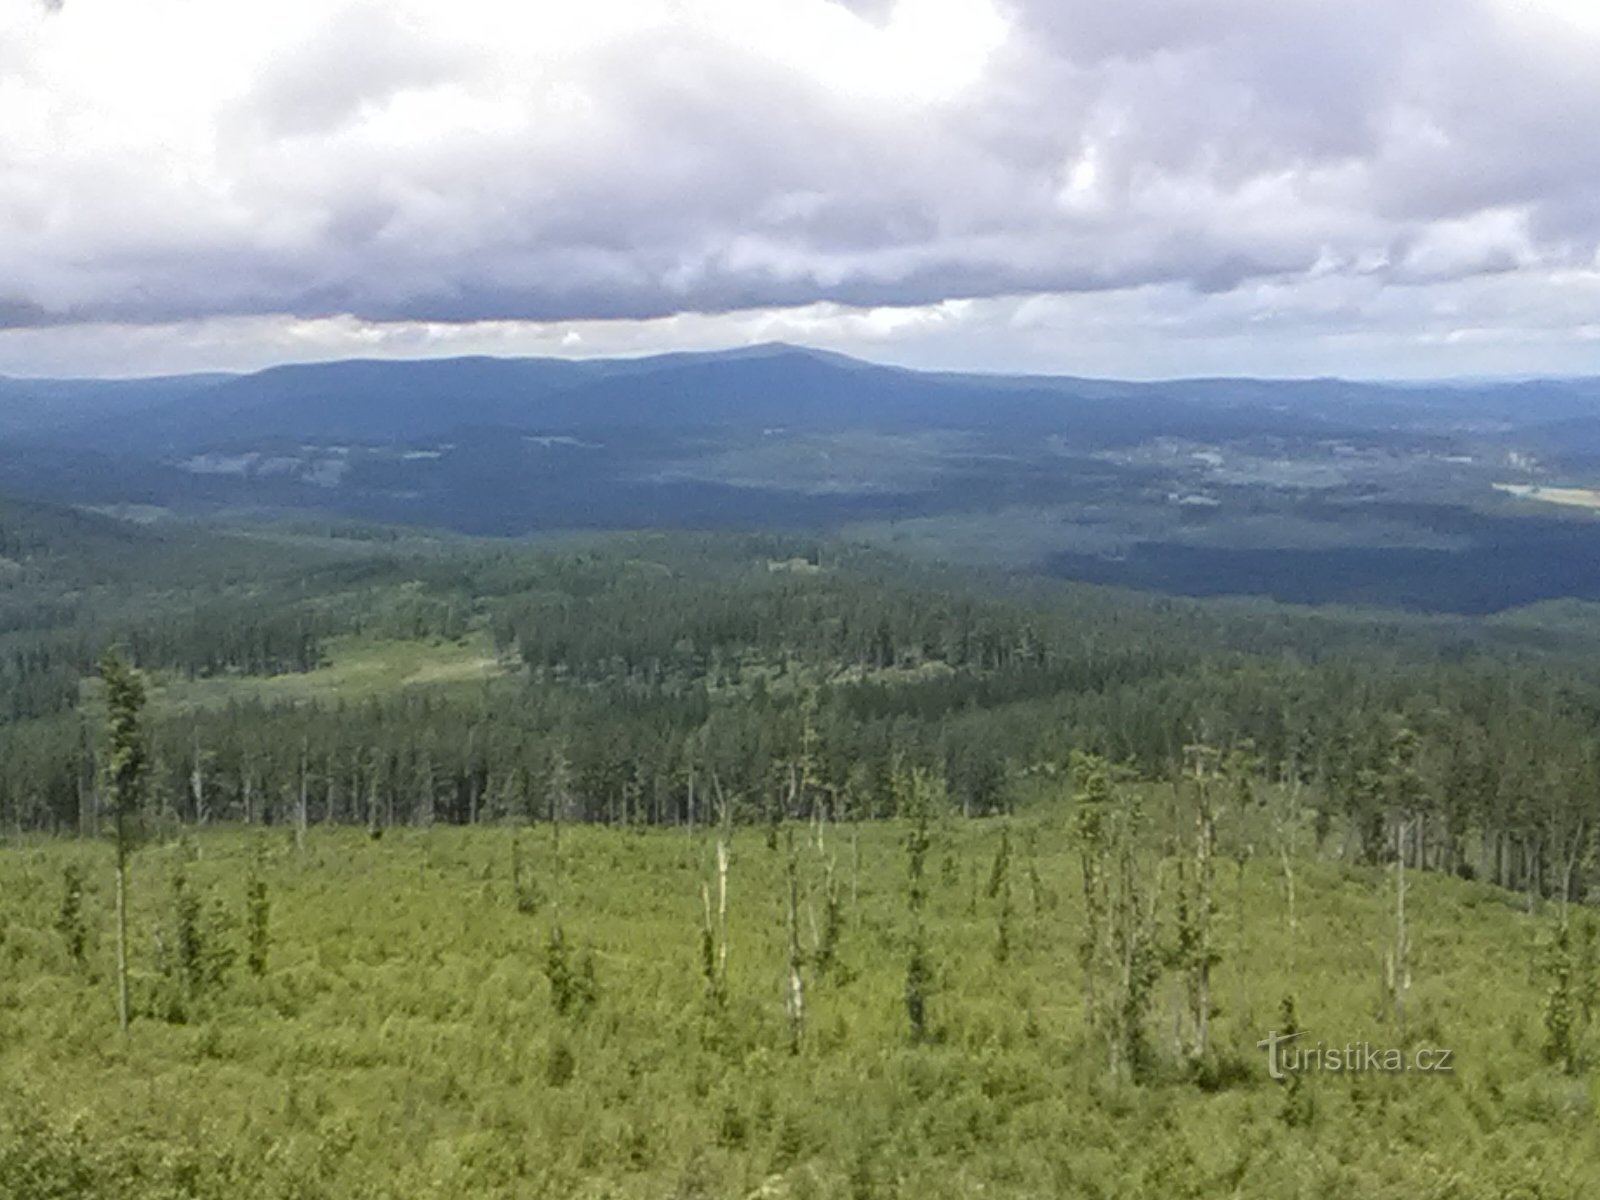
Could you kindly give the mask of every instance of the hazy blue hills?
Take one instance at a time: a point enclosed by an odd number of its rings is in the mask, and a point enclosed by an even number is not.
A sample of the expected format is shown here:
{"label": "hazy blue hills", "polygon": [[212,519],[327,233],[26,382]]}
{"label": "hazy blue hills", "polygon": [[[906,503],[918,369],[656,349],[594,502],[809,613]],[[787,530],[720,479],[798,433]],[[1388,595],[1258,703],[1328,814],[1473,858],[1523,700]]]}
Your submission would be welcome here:
{"label": "hazy blue hills", "polygon": [[465,427],[540,431],[597,428],[666,430],[783,428],[804,430],[965,428],[1064,431],[1087,444],[1114,445],[1161,437],[1298,436],[1444,426],[1475,421],[1552,427],[1552,441],[1576,429],[1588,445],[1600,405],[1600,385],[1593,381],[1544,381],[1465,387],[1408,387],[1329,380],[1208,379],[1142,383],[1043,376],[921,372],[866,363],[843,355],[777,343],[731,351],[588,360],[471,357],[414,361],[358,360],[277,366],[246,375],[198,375],[132,380],[0,380],[0,434],[72,434],[93,445],[170,449],[214,446],[234,440],[330,438],[382,442],[440,437]]}
{"label": "hazy blue hills", "polygon": [[238,377],[199,376],[133,381],[7,381],[49,418],[5,423],[6,431],[72,430],[92,443],[171,449],[220,444],[230,439],[321,438],[385,441],[438,437],[464,427],[501,427],[536,431],[592,428],[880,430],[1013,427],[1047,431],[1066,426],[1085,439],[1107,444],[1156,435],[1195,436],[1309,432],[1328,423],[1320,412],[1279,410],[1264,404],[1216,403],[1207,386],[1122,384],[1045,377],[926,373],[865,363],[845,356],[778,344],[722,353],[682,353],[639,359],[461,358],[404,362],[367,360],[285,365]]}
{"label": "hazy blue hills", "polygon": [[162,517],[281,518],[311,513],[507,536],[566,529],[767,528],[833,533],[914,554],[1006,571],[1035,571],[1186,594],[1258,594],[1290,600],[1481,612],[1557,597],[1600,598],[1600,381],[1580,379],[1409,385],[1317,380],[1196,379],[1148,383],[1049,376],[919,372],[786,344],[711,353],[687,352],[628,359],[471,358],[290,364],[248,374],[115,381],[0,379],[0,491],[47,501]]}
{"label": "hazy blue hills", "polygon": [[100,421],[110,421],[120,428],[153,412],[164,410],[185,399],[208,393],[234,376],[217,373],[121,380],[69,379],[29,379],[0,376],[0,436],[77,432]]}

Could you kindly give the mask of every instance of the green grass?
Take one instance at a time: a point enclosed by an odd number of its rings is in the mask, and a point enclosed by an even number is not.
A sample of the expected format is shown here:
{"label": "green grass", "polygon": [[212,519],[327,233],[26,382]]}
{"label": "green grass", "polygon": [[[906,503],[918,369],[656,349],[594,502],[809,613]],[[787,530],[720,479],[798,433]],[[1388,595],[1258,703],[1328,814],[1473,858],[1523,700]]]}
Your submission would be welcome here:
{"label": "green grass", "polygon": [[487,633],[475,631],[458,640],[408,640],[344,636],[327,640],[324,665],[314,671],[266,677],[230,675],[190,680],[171,673],[157,674],[151,696],[159,709],[216,708],[233,701],[332,703],[390,694],[399,689],[418,686],[478,685],[505,676],[511,669],[498,657]]}
{"label": "green grass", "polygon": [[[995,961],[996,903],[982,893],[1000,832],[997,822],[950,822],[935,830],[929,936],[938,972],[931,1044],[908,1042],[902,1000],[906,938],[903,829],[885,824],[860,831],[858,874],[847,830],[829,829],[825,854],[799,829],[804,944],[830,857],[846,903],[838,966],[824,979],[808,971],[808,1029],[800,1056],[789,1056],[780,993],[785,959],[783,859],[756,829],[736,831],[730,877],[730,1000],[720,1013],[708,1007],[698,966],[702,881],[710,879],[711,846],[680,831],[563,830],[559,884],[547,826],[515,835],[541,903],[519,912],[511,886],[513,833],[502,829],[392,830],[378,842],[358,831],[313,829],[300,853],[286,831],[220,831],[140,851],[133,862],[135,1000],[153,995],[154,940],[169,920],[171,877],[179,867],[234,923],[226,939],[239,944],[246,874],[259,860],[272,902],[270,970],[257,980],[236,965],[226,987],[182,1024],[143,1018],[121,1039],[114,1018],[109,848],[56,841],[0,851],[0,1194],[22,1200],[46,1196],[364,1197],[965,1196],[1577,1197],[1600,1185],[1593,1077],[1560,1077],[1542,1062],[1537,943],[1548,924],[1496,889],[1434,876],[1412,878],[1413,984],[1406,1041],[1454,1050],[1454,1076],[1313,1076],[1311,1125],[1291,1129],[1256,1042],[1276,1025],[1283,995],[1295,995],[1301,1026],[1327,1042],[1399,1040],[1380,1001],[1381,952],[1392,932],[1387,875],[1318,860],[1299,864],[1299,939],[1292,955],[1279,872],[1265,859],[1219,864],[1216,1044],[1235,1075],[1209,1093],[1182,1078],[1169,1046],[1178,983],[1164,976],[1148,1026],[1161,1063],[1142,1086],[1107,1078],[1101,1046],[1086,1032],[1075,946],[1082,922],[1075,858],[1057,814],[1013,826],[1013,957]],[[599,1000],[586,1016],[556,1014],[543,968],[555,897],[570,944],[593,953]],[[54,928],[68,862],[87,874],[88,967],[76,966]]]}

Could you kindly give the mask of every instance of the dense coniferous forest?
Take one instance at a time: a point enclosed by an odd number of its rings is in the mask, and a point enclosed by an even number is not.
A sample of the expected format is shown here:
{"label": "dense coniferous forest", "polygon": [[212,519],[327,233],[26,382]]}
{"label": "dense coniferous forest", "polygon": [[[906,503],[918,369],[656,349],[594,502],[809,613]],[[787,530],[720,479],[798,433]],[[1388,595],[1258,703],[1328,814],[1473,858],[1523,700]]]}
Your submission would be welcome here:
{"label": "dense coniferous forest", "polygon": [[[15,503],[0,522],[0,821],[9,845],[0,857],[0,1058],[17,1091],[0,1116],[0,1174],[9,1195],[1085,1195],[1579,1195],[1596,1158],[1589,1027],[1600,985],[1593,919],[1600,616],[1574,603],[1475,619],[1179,600],[916,564],[840,541],[785,535],[656,534],[496,543],[351,524],[152,527]],[[1271,1079],[1258,1040],[1304,1027],[1323,1037],[1459,1055],[1450,1079],[1353,1072]],[[130,1031],[118,1034],[114,982],[126,980]]]}
{"label": "dense coniferous forest", "polygon": [[[113,643],[156,681],[150,820],[284,824],[304,793],[321,822],[370,826],[548,819],[557,775],[567,819],[615,824],[688,822],[690,777],[714,778],[737,798],[736,819],[890,813],[896,766],[932,770],[964,815],[1010,812],[1035,780],[1064,776],[1072,752],[1100,754],[1146,782],[1172,779],[1195,744],[1248,753],[1260,782],[1310,787],[1327,830],[1340,825],[1340,852],[1377,863],[1395,852],[1385,817],[1399,776],[1414,777],[1414,865],[1489,878],[1511,889],[1554,890],[1600,768],[1589,744],[1600,715],[1600,671],[1583,654],[1600,635],[1582,606],[1483,622],[1257,606],[1218,607],[1018,580],[993,584],[842,545],[775,536],[633,536],[544,548],[413,539],[415,544],[258,533],[206,535],[228,548],[250,536],[264,557],[259,572],[180,591],[160,573],[184,567],[153,556],[128,580],[43,601],[44,584],[16,583],[8,618],[0,816],[16,831],[90,828],[94,817],[94,662]],[[340,687],[330,701],[249,684],[328,671],[342,651],[397,644],[437,648],[444,662],[470,651],[469,670],[395,689]],[[782,799],[802,747],[814,759],[811,795]],[[197,564],[215,552],[203,538],[192,551]],[[48,552],[27,570],[52,571]]]}

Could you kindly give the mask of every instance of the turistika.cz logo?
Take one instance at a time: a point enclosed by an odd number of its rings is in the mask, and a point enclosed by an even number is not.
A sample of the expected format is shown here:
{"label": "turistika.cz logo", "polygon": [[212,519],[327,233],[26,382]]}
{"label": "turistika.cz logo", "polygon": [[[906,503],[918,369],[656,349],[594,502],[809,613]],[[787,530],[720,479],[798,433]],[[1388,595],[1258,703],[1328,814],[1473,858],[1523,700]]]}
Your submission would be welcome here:
{"label": "turistika.cz logo", "polygon": [[1301,1042],[1308,1031],[1285,1033],[1272,1031],[1256,1046],[1267,1051],[1269,1076],[1275,1080],[1284,1080],[1294,1074],[1360,1072],[1454,1074],[1453,1051],[1434,1047],[1421,1047],[1408,1051],[1395,1047],[1381,1047],[1365,1041],[1330,1046],[1321,1041],[1314,1043]]}

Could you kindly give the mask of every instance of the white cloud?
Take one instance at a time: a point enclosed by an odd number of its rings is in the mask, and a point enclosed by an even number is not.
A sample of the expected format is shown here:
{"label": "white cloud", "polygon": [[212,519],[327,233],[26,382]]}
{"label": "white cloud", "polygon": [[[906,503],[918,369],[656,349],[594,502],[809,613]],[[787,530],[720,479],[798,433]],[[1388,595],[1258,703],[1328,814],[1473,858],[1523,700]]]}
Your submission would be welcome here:
{"label": "white cloud", "polygon": [[[1600,250],[1600,142],[1585,135],[1600,116],[1600,21],[1590,0],[1121,0],[594,0],[578,5],[481,0],[69,1],[57,11],[37,0],[0,0],[0,326],[0,370],[143,368],[242,364],[302,352],[425,352],[459,346],[594,352],[711,337],[743,341],[751,328],[927,360],[1018,364],[1145,374],[1224,360],[1248,371],[1325,365],[1341,336],[1370,350],[1343,374],[1409,370],[1432,334],[1436,296],[1470,306],[1518,288],[1584,296]],[[1538,332],[1513,310],[1484,314],[1482,345],[1523,371],[1593,353],[1592,318],[1578,306],[1537,303]]]}

